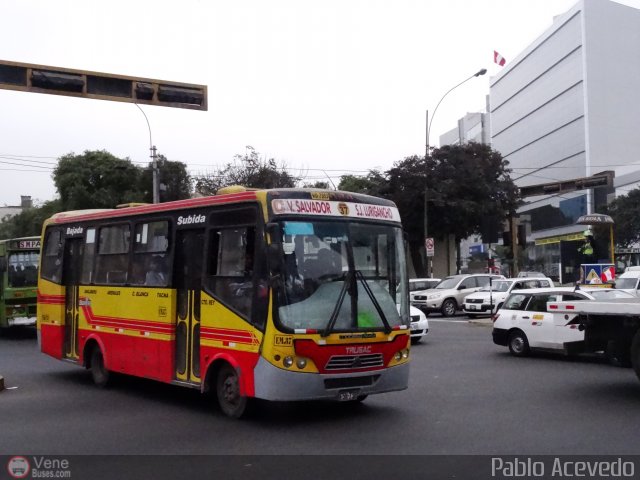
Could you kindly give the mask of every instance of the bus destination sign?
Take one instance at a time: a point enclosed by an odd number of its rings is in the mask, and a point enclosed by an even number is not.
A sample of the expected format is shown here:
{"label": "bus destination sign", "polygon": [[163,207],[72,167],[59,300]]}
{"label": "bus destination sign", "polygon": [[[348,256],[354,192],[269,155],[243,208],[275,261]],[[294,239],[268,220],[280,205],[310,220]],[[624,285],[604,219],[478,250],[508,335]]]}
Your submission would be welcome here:
{"label": "bus destination sign", "polygon": [[290,199],[273,199],[272,204],[273,212],[278,215],[287,214],[328,216],[345,216],[349,217],[400,222],[400,216],[397,208],[388,206],[357,203],[322,200]]}
{"label": "bus destination sign", "polygon": [[17,240],[12,243],[11,247],[14,249],[25,250],[31,250],[40,249],[41,244],[39,239],[37,240]]}

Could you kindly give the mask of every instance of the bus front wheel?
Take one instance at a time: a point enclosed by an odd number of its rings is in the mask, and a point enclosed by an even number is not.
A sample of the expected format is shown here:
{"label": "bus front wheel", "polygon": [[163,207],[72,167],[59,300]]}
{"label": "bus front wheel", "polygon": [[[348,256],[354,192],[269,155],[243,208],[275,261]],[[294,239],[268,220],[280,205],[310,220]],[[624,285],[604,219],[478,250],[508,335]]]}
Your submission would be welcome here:
{"label": "bus front wheel", "polygon": [[100,348],[97,346],[95,346],[92,351],[91,356],[91,374],[94,382],[98,387],[102,388],[108,385],[110,375],[104,364],[104,358]]}
{"label": "bus front wheel", "polygon": [[228,416],[234,418],[240,418],[245,412],[247,408],[248,398],[240,394],[240,386],[238,373],[235,368],[228,364],[225,364],[219,369],[216,381],[216,390],[218,402],[223,413]]}

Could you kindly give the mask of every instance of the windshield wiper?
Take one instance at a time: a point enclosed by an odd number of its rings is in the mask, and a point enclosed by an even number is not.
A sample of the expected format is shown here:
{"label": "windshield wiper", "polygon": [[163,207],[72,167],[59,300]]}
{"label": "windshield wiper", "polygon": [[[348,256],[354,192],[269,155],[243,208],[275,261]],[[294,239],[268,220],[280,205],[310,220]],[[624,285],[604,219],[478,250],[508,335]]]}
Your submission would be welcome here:
{"label": "windshield wiper", "polygon": [[344,275],[345,279],[344,283],[340,291],[337,302],[327,325],[320,336],[325,337],[331,333],[333,329],[347,293],[350,289],[352,304],[351,312],[352,320],[357,321],[357,279],[361,282],[365,291],[369,297],[383,323],[385,333],[390,333],[392,329],[378,301],[369,286],[364,276],[361,271],[357,270],[354,272],[348,272]]}
{"label": "windshield wiper", "polygon": [[356,277],[360,280],[364,287],[365,291],[371,300],[384,325],[385,329],[385,333],[389,334],[392,330],[384,313],[379,303],[375,297],[368,284],[364,276],[360,270],[356,270]]}
{"label": "windshield wiper", "polygon": [[344,282],[341,289],[339,293],[338,299],[330,318],[325,328],[321,334],[322,337],[326,337],[330,334],[334,327],[348,289],[352,281],[353,276],[351,272],[347,272],[343,275],[344,279]]}

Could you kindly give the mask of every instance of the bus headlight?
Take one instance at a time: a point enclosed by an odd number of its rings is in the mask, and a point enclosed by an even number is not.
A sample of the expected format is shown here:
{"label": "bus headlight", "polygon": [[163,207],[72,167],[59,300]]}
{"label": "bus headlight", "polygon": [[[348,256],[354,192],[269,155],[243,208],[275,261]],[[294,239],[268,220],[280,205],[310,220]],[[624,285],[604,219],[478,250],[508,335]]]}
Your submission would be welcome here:
{"label": "bus headlight", "polygon": [[403,352],[399,351],[395,353],[394,357],[396,361],[400,361],[402,358],[402,353]]}
{"label": "bus headlight", "polygon": [[409,350],[403,350],[402,353],[402,357],[403,359],[407,359],[409,355]]}
{"label": "bus headlight", "polygon": [[292,357],[290,356],[286,356],[283,360],[283,364],[286,368],[290,368],[292,366],[294,362]]}
{"label": "bus headlight", "polygon": [[296,361],[296,365],[298,368],[299,369],[303,369],[305,368],[307,364],[307,360],[304,358],[297,358]]}

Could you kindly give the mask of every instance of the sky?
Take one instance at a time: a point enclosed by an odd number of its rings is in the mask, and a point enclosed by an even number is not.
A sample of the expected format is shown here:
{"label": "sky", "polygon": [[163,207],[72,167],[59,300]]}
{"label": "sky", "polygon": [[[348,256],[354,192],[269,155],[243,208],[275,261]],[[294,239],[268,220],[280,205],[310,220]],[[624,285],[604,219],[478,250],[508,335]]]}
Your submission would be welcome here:
{"label": "sky", "polygon": [[[457,120],[469,112],[484,111],[490,78],[503,68],[492,62],[495,49],[509,62],[550,26],[554,16],[569,10],[576,0],[247,0],[136,0],[77,0],[0,0],[0,60],[208,85],[208,112],[142,105],[150,124],[152,142],[167,159],[184,162],[192,175],[210,173],[247,151],[246,146],[285,165],[293,175],[304,177],[304,182],[331,181],[337,186],[341,174],[361,175],[374,168],[384,171],[409,155],[425,155],[425,111],[432,112],[446,91],[484,67],[488,74],[469,80],[446,96],[431,120],[430,144],[437,145],[439,136],[457,126]],[[142,113],[134,104],[0,90],[0,205],[19,205],[21,195],[29,195],[38,203],[57,197],[51,174],[60,155],[101,149],[142,166],[149,161],[149,129]],[[640,8],[640,0],[626,0],[619,2]]]}

